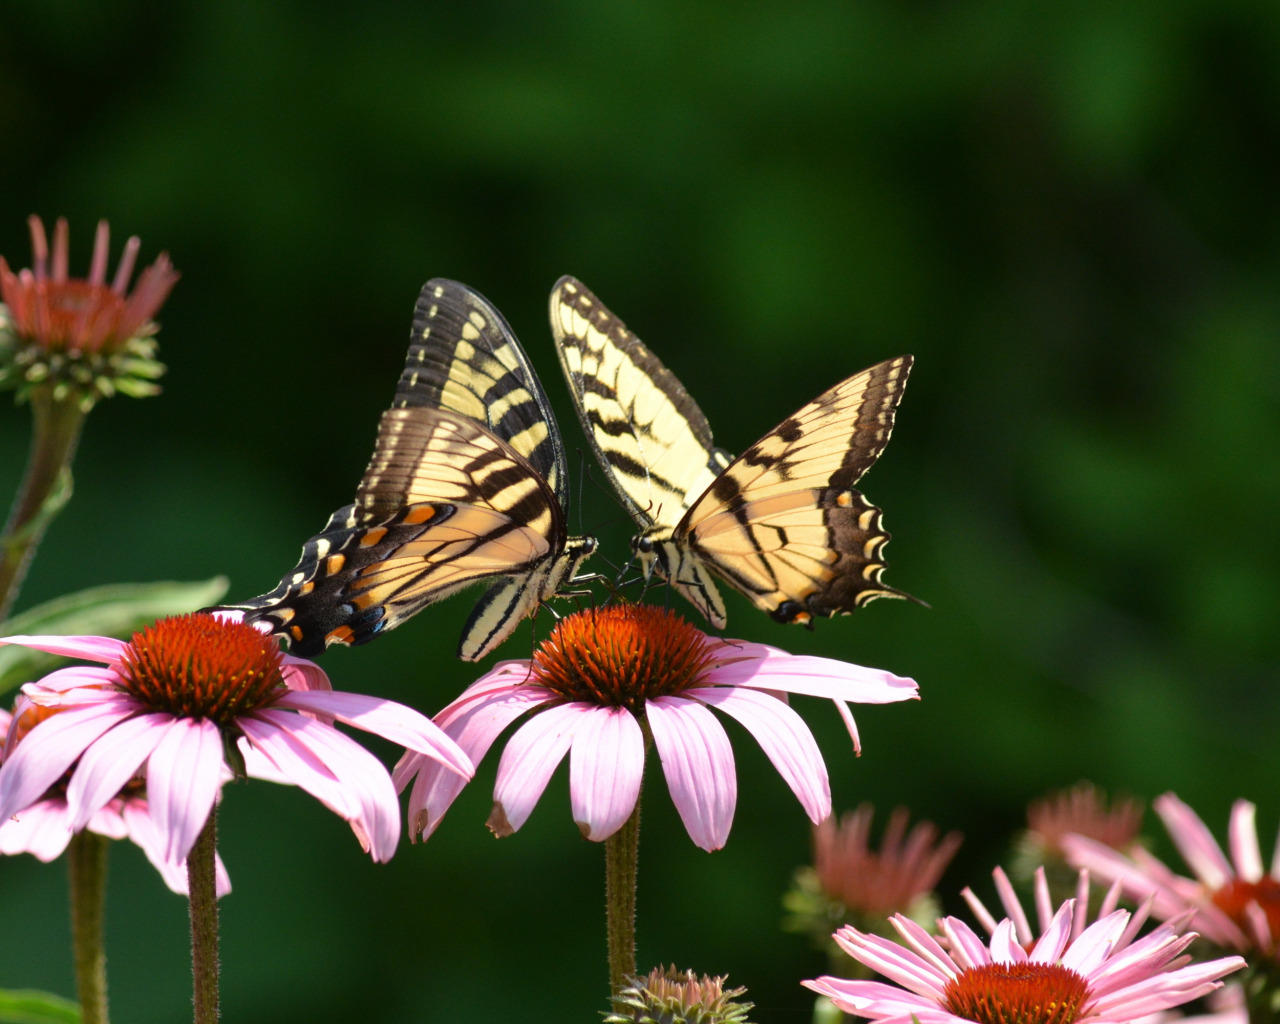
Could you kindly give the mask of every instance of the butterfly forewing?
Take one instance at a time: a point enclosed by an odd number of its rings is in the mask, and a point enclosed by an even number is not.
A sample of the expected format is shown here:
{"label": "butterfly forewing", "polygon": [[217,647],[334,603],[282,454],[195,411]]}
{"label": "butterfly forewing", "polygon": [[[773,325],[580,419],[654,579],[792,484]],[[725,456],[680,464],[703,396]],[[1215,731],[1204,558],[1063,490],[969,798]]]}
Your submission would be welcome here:
{"label": "butterfly forewing", "polygon": [[488,426],[491,431],[522,455],[545,481],[562,505],[567,503],[566,455],[546,396],[515,335],[499,311],[480,294],[457,282],[439,278],[428,281],[421,291],[415,309],[406,364],[397,388],[394,407],[431,406],[462,414]]}
{"label": "butterfly forewing", "polygon": [[710,486],[729,458],[713,445],[710,427],[700,409],[671,372],[581,283],[569,276],[560,279],[550,297],[550,317],[558,354],[584,430],[628,511],[643,526],[653,523],[675,526],[696,497]]}

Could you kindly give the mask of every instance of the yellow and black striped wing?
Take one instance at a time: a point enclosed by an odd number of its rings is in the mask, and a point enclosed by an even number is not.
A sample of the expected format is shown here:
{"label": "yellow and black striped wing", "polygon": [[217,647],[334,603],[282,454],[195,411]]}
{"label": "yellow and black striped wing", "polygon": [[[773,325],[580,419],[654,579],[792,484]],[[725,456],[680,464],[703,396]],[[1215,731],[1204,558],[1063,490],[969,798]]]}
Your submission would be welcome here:
{"label": "yellow and black striped wing", "polygon": [[808,623],[814,617],[845,613],[878,597],[909,596],[881,582],[884,548],[890,537],[881,524],[881,511],[853,487],[886,446],[913,358],[905,356],[882,362],[835,385],[772,430],[731,463],[689,510],[675,530],[672,537],[758,606],[780,621]]}
{"label": "yellow and black striped wing", "polygon": [[707,419],[673,374],[579,281],[567,275],[558,281],[550,297],[550,318],[561,364],[586,434],[626,508],[641,526],[657,525],[676,526],[695,498],[708,488],[729,461],[729,455],[714,446]]}
{"label": "yellow and black striped wing", "polygon": [[545,481],[562,505],[568,505],[565,451],[548,400],[516,336],[499,311],[478,292],[458,282],[437,277],[423,286],[415,307],[406,364],[397,387],[394,407],[434,407],[461,414],[486,425],[494,434],[521,455]]}
{"label": "yellow and black striped wing", "polygon": [[321,653],[330,643],[361,644],[410,617],[420,609],[478,580],[513,575],[523,587],[511,592],[521,599],[499,609],[483,602],[472,616],[473,622],[509,611],[507,618],[484,623],[488,643],[468,649],[479,658],[509,634],[528,610],[545,596],[539,584],[556,573],[571,573],[562,513],[556,496],[524,457],[482,425],[466,417],[426,406],[393,408],[382,415],[375,452],[352,504],[337,511],[321,533],[306,542],[301,561],[273,592],[246,604],[248,618],[267,620],[301,657]]}

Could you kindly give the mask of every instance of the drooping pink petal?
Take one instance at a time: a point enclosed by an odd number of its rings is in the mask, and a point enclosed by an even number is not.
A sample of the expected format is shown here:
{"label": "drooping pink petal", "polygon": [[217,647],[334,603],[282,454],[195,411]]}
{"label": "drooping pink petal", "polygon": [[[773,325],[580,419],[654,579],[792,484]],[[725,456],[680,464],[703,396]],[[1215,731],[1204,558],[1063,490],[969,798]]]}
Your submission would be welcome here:
{"label": "drooping pink petal", "polygon": [[1171,838],[1186,862],[1205,885],[1214,890],[1221,888],[1234,876],[1234,871],[1208,828],[1192,809],[1172,793],[1165,793],[1153,801],[1153,807],[1162,819]]}
{"label": "drooping pink petal", "polygon": [[77,830],[85,828],[91,817],[116,796],[147,759],[167,732],[172,719],[165,715],[151,714],[135,716],[119,723],[85,750],[67,788],[67,801],[72,811],[72,828]]}
{"label": "drooping pink petal", "polygon": [[245,735],[241,745],[247,743],[254,760],[261,758],[269,764],[274,775],[258,775],[250,759],[246,756],[246,768],[252,778],[263,777],[273,782],[282,777],[289,784],[298,786],[313,796],[335,813],[349,821],[360,815],[360,808],[351,798],[334,774],[316,753],[288,731],[281,730],[269,721],[259,721],[254,717],[245,717],[239,723]]}
{"label": "drooping pink petal", "polygon": [[[165,859],[162,840],[152,820],[147,801],[134,799],[124,802],[121,815],[130,839],[141,848],[149,861],[160,874],[166,885],[174,892],[183,895],[188,894],[188,877],[186,861],[173,862]],[[230,879],[220,855],[215,852],[215,890],[218,897],[224,896],[231,891]]]}
{"label": "drooping pink petal", "polygon": [[634,716],[624,708],[593,708],[574,724],[570,762],[570,790],[573,819],[585,837],[593,841],[602,841],[619,829],[631,815],[639,795],[643,773],[645,749],[642,731]]}
{"label": "drooping pink petal", "polygon": [[382,764],[365,749],[329,725],[283,710],[262,710],[240,721],[249,743],[261,749],[282,772],[349,822],[374,861],[385,862],[394,854],[400,833],[399,810],[393,786]]}
{"label": "drooping pink petal", "polygon": [[170,861],[185,860],[211,813],[220,786],[223,755],[221,730],[209,719],[174,718],[149,756],[146,777],[148,803],[154,823],[163,840],[163,856]]}
{"label": "drooping pink petal", "polygon": [[0,638],[0,645],[13,644],[61,656],[110,664],[119,661],[122,653],[127,644],[123,641],[109,637],[82,636],[16,635]]}
{"label": "drooping pink petal", "polygon": [[697,699],[735,718],[753,735],[782,777],[798,798],[807,815],[815,825],[831,814],[831,800],[828,773],[815,739],[802,718],[783,701],[762,692],[744,688],[701,688],[684,691],[684,696]]}
{"label": "drooping pink petal", "polygon": [[508,742],[500,759],[494,791],[494,809],[488,824],[497,836],[511,835],[523,825],[545,788],[553,772],[570,748],[576,727],[590,716],[593,706],[580,702],[573,702],[542,710],[518,729]]}
{"label": "drooping pink petal", "polygon": [[736,805],[736,777],[732,749],[724,729],[702,704],[681,697],[665,696],[646,702],[646,714],[673,801],[694,843],[707,851],[721,848],[727,839]]}
{"label": "drooping pink petal", "polygon": [[61,797],[38,801],[19,812],[16,816],[0,822],[0,854],[9,855],[28,853],[45,863],[51,862],[64,852],[72,836],[66,802]]}
{"label": "drooping pink petal", "polygon": [[474,774],[474,767],[470,759],[448,735],[432,720],[412,709],[392,701],[367,695],[326,690],[292,691],[275,701],[275,706],[322,713],[350,725],[381,736],[410,750],[439,761],[452,770],[469,778]]}
{"label": "drooping pink petal", "polygon": [[706,675],[707,683],[714,685],[739,685],[765,689],[774,689],[813,696],[864,703],[887,703],[918,698],[918,687],[914,680],[882,670],[855,665],[834,659],[777,653],[756,661],[742,661],[714,668]]}
{"label": "drooping pink petal", "polygon": [[[549,700],[552,695],[545,688],[523,685],[528,676],[527,662],[503,662],[486,674],[433,719],[455,741],[474,764],[478,764],[501,732],[516,718]],[[408,804],[408,818],[411,836],[425,838],[431,835],[467,781],[464,777],[421,755],[406,753],[395,767],[392,780],[401,791],[411,778],[415,780]]]}
{"label": "drooping pink petal", "polygon": [[13,750],[0,767],[0,822],[41,798],[51,785],[59,779],[87,747],[129,714],[116,706],[108,704],[69,709],[39,722]]}
{"label": "drooping pink petal", "polygon": [[113,839],[122,839],[128,837],[128,830],[121,813],[121,809],[124,802],[117,798],[101,808],[90,818],[85,830]]}

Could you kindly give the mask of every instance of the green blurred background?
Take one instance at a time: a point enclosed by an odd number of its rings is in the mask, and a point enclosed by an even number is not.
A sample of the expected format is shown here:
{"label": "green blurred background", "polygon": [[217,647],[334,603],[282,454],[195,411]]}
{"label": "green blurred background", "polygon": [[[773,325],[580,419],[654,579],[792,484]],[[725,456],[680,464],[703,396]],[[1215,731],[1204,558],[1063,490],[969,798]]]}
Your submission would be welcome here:
{"label": "green blurred background", "polygon": [[[475,286],[504,311],[545,378],[585,496],[570,517],[620,559],[630,530],[588,458],[550,347],[545,296],[561,273],[579,275],[669,364],[704,408],[722,445],[736,452],[839,377],[906,350],[918,358],[890,449],[862,485],[894,533],[887,579],[933,606],[884,601],[809,633],[779,626],[731,598],[729,634],[888,668],[920,680],[923,701],[859,712],[865,755],[855,761],[829,704],[796,700],[826,751],[837,806],[903,804],[968,838],[942,887],[950,907],[965,883],[984,893],[1030,798],[1084,778],[1148,798],[1173,788],[1222,834],[1232,798],[1258,800],[1265,844],[1276,828],[1280,381],[1280,7],[1268,0],[1042,4],[985,2],[731,3],[85,3],[57,0],[0,9],[0,250],[14,267],[29,265],[26,215],[71,219],[73,272],[86,272],[95,219],[142,237],[144,260],[166,249],[184,276],[161,315],[165,394],[154,401],[110,400],[93,412],[76,467],[76,498],[49,533],[18,607],[97,583],[230,575],[233,600],[270,590],[332,509],[350,500],[399,372],[414,298],[427,277],[450,276]],[[571,825],[563,769],[523,831],[499,842],[484,829],[496,758],[489,758],[434,838],[374,867],[339,820],[300,792],[260,783],[230,788],[224,800],[222,850],[236,889],[223,903],[224,1015],[234,1021],[590,1021],[604,1005],[602,852]],[[638,911],[641,967],[673,961],[750,986],[759,1022],[807,1022],[812,1002],[797,981],[824,970],[821,956],[778,928],[780,895],[810,844],[805,816],[753,741],[734,725],[740,804],[727,849],[707,856],[685,837],[658,774],[646,790]],[[115,1018],[135,1024],[182,1019],[190,1003],[185,908],[127,843],[113,850],[108,936]],[[456,597],[368,647],[324,656],[336,688],[385,693],[434,713],[478,673],[451,656],[471,601]],[[71,991],[64,869],[20,856],[0,864],[0,985]],[[26,452],[28,411],[0,408],[0,494],[12,493]],[[528,626],[501,653],[527,654]]]}

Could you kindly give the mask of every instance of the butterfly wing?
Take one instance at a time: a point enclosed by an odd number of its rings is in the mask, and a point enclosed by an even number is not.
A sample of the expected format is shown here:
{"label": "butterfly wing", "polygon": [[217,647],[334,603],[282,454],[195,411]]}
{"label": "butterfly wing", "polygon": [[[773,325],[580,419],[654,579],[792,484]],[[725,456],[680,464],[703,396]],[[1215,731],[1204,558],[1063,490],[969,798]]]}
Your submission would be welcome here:
{"label": "butterfly wing", "polygon": [[841,382],[799,410],[733,461],[689,510],[671,536],[674,541],[779,621],[808,623],[814,617],[845,613],[878,597],[907,595],[882,583],[883,550],[890,536],[881,525],[881,512],[852,487],[879,456],[890,438],[896,410],[913,360],[908,355],[880,363]]}
{"label": "butterfly wing", "polygon": [[336,512],[322,532],[306,542],[300,563],[273,592],[247,604],[250,619],[264,619],[289,639],[292,652],[306,657],[321,652],[330,643],[361,644],[410,617],[420,609],[476,581],[497,576],[514,576],[522,583],[517,600],[487,605],[481,636],[468,646],[471,630],[464,634],[463,651],[480,658],[510,633],[551,584],[553,591],[582,557],[568,551],[559,500],[524,457],[482,425],[466,417],[430,407],[402,407],[383,413],[374,455],[357,491],[356,502]]}
{"label": "butterfly wing", "polygon": [[550,297],[550,318],[560,361],[585,432],[625,507],[641,526],[677,524],[695,498],[708,488],[729,461],[729,455],[713,445],[711,430],[704,415],[673,374],[589,290],[573,277],[559,279]]}
{"label": "butterfly wing", "polygon": [[518,340],[500,312],[479,293],[457,282],[437,277],[423,286],[415,307],[405,367],[397,387],[393,407],[432,406],[463,415],[486,425],[493,433],[520,454],[544,480],[564,508],[568,505],[566,456],[549,401]]}

